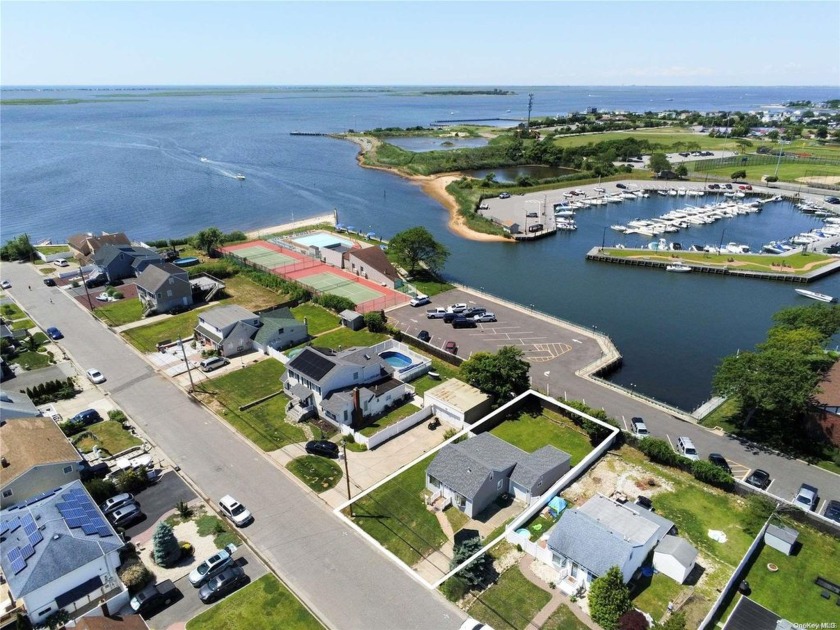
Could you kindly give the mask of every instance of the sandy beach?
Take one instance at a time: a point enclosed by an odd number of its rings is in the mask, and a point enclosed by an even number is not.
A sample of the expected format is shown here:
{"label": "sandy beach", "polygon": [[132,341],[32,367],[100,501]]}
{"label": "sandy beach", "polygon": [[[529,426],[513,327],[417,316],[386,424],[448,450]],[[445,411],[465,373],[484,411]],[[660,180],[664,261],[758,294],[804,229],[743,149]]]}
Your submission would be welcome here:
{"label": "sandy beach", "polygon": [[364,154],[373,149],[381,142],[377,139],[368,137],[348,137],[347,139],[358,145],[361,149],[356,159],[360,166],[390,172],[420,185],[423,192],[437,201],[448,210],[450,217],[448,226],[453,232],[466,239],[487,242],[510,242],[510,240],[500,236],[477,232],[468,228],[463,217],[459,214],[457,201],[446,190],[447,185],[463,176],[459,173],[448,173],[429,176],[412,176],[404,174],[390,168],[366,165],[363,161]]}

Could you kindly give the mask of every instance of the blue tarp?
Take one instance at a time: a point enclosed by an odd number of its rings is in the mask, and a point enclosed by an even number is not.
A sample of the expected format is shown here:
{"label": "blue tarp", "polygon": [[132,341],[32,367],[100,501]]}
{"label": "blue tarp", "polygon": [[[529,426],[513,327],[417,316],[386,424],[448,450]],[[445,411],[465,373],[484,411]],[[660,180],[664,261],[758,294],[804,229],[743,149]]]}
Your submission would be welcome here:
{"label": "blue tarp", "polygon": [[548,504],[549,511],[553,516],[557,516],[568,506],[565,500],[558,496],[554,496]]}

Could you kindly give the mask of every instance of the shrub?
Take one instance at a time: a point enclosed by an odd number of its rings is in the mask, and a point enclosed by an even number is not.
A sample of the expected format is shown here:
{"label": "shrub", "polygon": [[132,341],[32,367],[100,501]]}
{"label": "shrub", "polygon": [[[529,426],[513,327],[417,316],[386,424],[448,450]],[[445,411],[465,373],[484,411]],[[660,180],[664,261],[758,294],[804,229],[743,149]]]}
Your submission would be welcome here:
{"label": "shrub", "polygon": [[776,176],[767,176],[764,178],[765,182],[770,183],[776,182],[778,181],[778,177]]}
{"label": "shrub", "polygon": [[733,477],[721,468],[707,461],[698,460],[691,463],[691,470],[692,474],[698,481],[727,490],[731,490],[734,486],[734,481]]}
{"label": "shrub", "polygon": [[171,526],[164,521],[159,524],[153,535],[153,555],[154,561],[158,566],[165,567],[170,567],[181,558],[181,549],[177,539],[174,534]]}
{"label": "shrub", "polygon": [[115,482],[120,492],[136,493],[144,489],[148,483],[144,473],[133,470],[125,470],[115,477]]}
{"label": "shrub", "polygon": [[49,628],[50,630],[54,630],[65,627],[70,620],[70,615],[65,609],[60,609],[53,613],[46,618],[39,627],[42,628]]}
{"label": "shrub", "polygon": [[642,613],[637,610],[632,609],[622,615],[619,620],[619,626],[620,630],[647,630],[649,626],[646,619]]}
{"label": "shrub", "polygon": [[314,298],[313,302],[337,313],[346,310],[353,310],[355,307],[355,303],[348,298],[327,293]]}
{"label": "shrub", "polygon": [[649,437],[640,441],[639,448],[651,461],[685,470],[690,470],[691,465],[691,461],[683,457],[674,451],[668,442],[657,438]]}
{"label": "shrub", "polygon": [[154,577],[151,571],[138,559],[137,560],[126,562],[118,569],[118,576],[132,594],[140,590]]}
{"label": "shrub", "polygon": [[457,602],[466,595],[469,590],[469,586],[465,580],[457,575],[455,575],[444,582],[441,586],[441,591],[450,601]]}
{"label": "shrub", "polygon": [[748,176],[745,170],[738,170],[740,171],[736,171],[731,174],[731,179],[733,180],[737,180],[744,179]]}
{"label": "shrub", "polygon": [[191,517],[193,513],[192,509],[185,501],[180,501],[174,506],[181,518],[185,520]]}
{"label": "shrub", "polygon": [[73,422],[68,420],[61,422],[58,426],[67,437],[71,437],[81,433],[85,431],[85,426],[81,423]]}
{"label": "shrub", "polygon": [[94,502],[98,504],[119,493],[117,486],[111,480],[98,479],[93,479],[82,483],[91,496]]}
{"label": "shrub", "polygon": [[[595,445],[604,440],[610,434],[608,429],[590,421],[579,417],[570,413],[570,420],[585,431],[589,437],[591,443]],[[581,401],[573,400],[565,401],[566,405],[600,420],[617,427],[618,423],[612,418],[602,409],[595,409],[590,407]]]}
{"label": "shrub", "polygon": [[126,423],[127,419],[126,415],[120,410],[110,410],[108,413],[108,418],[113,421],[121,423]]}
{"label": "shrub", "polygon": [[455,436],[458,432],[458,430],[454,428],[449,428],[444,431],[444,432],[443,436],[445,441]]}
{"label": "shrub", "polygon": [[369,331],[374,333],[383,332],[386,328],[384,312],[379,311],[372,311],[364,314],[364,322]]}

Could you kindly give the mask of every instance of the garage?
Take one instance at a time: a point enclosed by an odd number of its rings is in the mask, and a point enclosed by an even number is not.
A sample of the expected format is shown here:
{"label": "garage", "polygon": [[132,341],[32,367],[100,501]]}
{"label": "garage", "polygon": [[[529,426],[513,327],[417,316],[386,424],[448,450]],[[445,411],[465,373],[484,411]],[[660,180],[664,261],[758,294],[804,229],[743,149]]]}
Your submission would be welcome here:
{"label": "garage", "polygon": [[491,405],[490,397],[474,387],[457,379],[450,379],[425,392],[423,405],[427,408],[431,407],[437,417],[457,429],[461,429],[480,420],[490,411]]}

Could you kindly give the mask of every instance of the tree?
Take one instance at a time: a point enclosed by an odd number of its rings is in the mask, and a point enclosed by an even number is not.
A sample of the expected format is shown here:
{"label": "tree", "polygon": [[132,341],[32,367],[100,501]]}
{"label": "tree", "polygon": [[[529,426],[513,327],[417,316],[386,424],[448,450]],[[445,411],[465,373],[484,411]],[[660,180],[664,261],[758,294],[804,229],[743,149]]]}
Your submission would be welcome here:
{"label": "tree", "polygon": [[741,180],[746,179],[747,175],[746,171],[744,170],[738,170],[740,171],[736,171],[731,174],[731,179],[734,180]]}
{"label": "tree", "polygon": [[101,479],[91,479],[91,480],[83,482],[85,488],[91,496],[95,503],[99,504],[102,503],[109,498],[118,494],[118,488],[112,481]]}
{"label": "tree", "polygon": [[816,130],[815,134],[817,138],[822,139],[826,139],[828,136],[828,130],[826,126],[819,126]]}
{"label": "tree", "polygon": [[497,353],[481,352],[474,353],[470,358],[461,365],[461,373],[468,382],[485,393],[493,396],[496,402],[500,404],[517,395],[527,390],[529,386],[529,365],[523,358],[522,350],[513,346],[504,346]]}
{"label": "tree", "polygon": [[30,241],[28,234],[24,233],[6,243],[0,250],[0,257],[4,260],[31,260],[34,256],[36,252],[35,248]]}
{"label": "tree", "polygon": [[776,141],[779,137],[779,131],[774,129],[767,133],[766,136],[769,140]]}
{"label": "tree", "polygon": [[[492,557],[485,552],[455,575],[460,578],[470,587],[478,587],[483,584],[489,572],[492,568]],[[481,549],[482,545],[481,538],[476,536],[465,540],[455,547],[453,558],[450,562],[450,569],[453,569],[459,565]]]}
{"label": "tree", "polygon": [[224,235],[220,229],[215,227],[210,227],[200,231],[192,239],[194,247],[205,251],[208,256],[212,256],[214,251],[224,240]]}
{"label": "tree", "polygon": [[688,171],[687,167],[683,164],[680,164],[676,169],[675,173],[680,177],[685,177],[688,175]]}
{"label": "tree", "polygon": [[606,630],[619,630],[619,620],[632,606],[629,594],[629,590],[625,584],[619,567],[613,566],[602,576],[592,582],[589,593],[589,606],[592,619]]}
{"label": "tree", "polygon": [[649,163],[649,168],[655,173],[671,170],[671,165],[664,153],[660,152],[656,152],[651,155]]}
{"label": "tree", "polygon": [[389,250],[397,262],[411,274],[415,273],[419,266],[424,266],[432,272],[437,272],[444,264],[449,255],[448,249],[435,241],[427,229],[421,226],[417,226],[400,232],[393,237],[389,244]]}
{"label": "tree", "polygon": [[172,527],[163,520],[157,527],[153,535],[153,557],[154,561],[157,565],[165,568],[173,565],[180,557],[181,552],[179,543],[173,532]]}
{"label": "tree", "polygon": [[649,626],[646,619],[642,613],[632,608],[622,615],[619,620],[619,626],[620,630],[647,630]]}
{"label": "tree", "polygon": [[840,305],[814,304],[812,305],[791,307],[780,310],[774,314],[773,319],[777,326],[789,329],[809,328],[818,331],[826,340],[840,331]]}
{"label": "tree", "polygon": [[384,314],[380,311],[372,311],[364,314],[364,321],[366,326],[370,332],[381,332],[385,330],[385,326],[386,320]]}
{"label": "tree", "polygon": [[684,613],[683,612],[672,614],[663,624],[655,626],[662,630],[686,630],[686,622]]}

